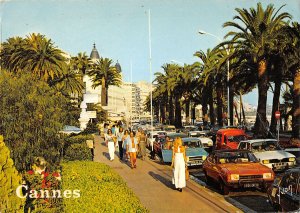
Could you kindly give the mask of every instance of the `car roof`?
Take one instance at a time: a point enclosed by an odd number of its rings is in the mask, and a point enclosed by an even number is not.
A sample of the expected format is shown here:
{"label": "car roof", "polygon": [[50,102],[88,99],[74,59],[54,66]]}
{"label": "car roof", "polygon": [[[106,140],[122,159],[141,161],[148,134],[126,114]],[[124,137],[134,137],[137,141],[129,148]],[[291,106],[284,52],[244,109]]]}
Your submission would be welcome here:
{"label": "car roof", "polygon": [[182,141],[185,142],[196,142],[201,141],[197,138],[191,137],[185,137],[187,138],[182,138]]}
{"label": "car roof", "polygon": [[186,137],[188,136],[184,133],[168,133],[167,136],[172,137],[181,136],[185,136]]}
{"label": "car roof", "polygon": [[241,129],[232,128],[229,128],[225,129],[219,129],[217,133],[221,133],[234,132],[240,132],[245,133],[245,131]]}
{"label": "car roof", "polygon": [[219,153],[234,152],[245,152],[250,153],[250,151],[249,150],[239,149],[227,149],[223,150],[216,150],[211,153],[214,153],[216,154]]}
{"label": "car roof", "polygon": [[277,140],[275,139],[253,139],[249,140],[244,140],[240,142],[247,142],[252,144],[253,143],[260,142],[264,142],[273,141],[277,142]]}

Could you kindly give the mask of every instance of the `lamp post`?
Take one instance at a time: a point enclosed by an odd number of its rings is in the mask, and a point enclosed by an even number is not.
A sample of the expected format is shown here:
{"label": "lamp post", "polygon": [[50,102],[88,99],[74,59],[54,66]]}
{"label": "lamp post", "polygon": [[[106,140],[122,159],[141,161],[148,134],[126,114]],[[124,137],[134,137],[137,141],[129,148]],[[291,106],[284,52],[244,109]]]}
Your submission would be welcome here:
{"label": "lamp post", "polygon": [[[229,74],[230,68],[229,59],[227,59],[227,98],[228,100],[227,105],[228,103],[227,110],[227,124],[229,127],[230,123],[230,101],[229,97],[230,93],[229,88]],[[223,42],[223,40],[217,36],[213,34],[206,32],[202,30],[200,30],[197,32],[201,35],[209,35],[215,38],[219,41],[221,42],[219,43]],[[226,52],[227,56],[229,56],[229,52],[227,48],[224,47],[224,48]]]}

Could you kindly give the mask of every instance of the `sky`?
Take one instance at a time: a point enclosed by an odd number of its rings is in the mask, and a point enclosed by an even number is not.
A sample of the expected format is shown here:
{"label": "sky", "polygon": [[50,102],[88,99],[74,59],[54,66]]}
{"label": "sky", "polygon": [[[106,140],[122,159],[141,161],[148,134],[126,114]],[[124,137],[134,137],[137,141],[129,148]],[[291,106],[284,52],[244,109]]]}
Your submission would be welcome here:
{"label": "sky", "polygon": [[[199,50],[205,51],[209,48],[212,48],[219,43],[218,39],[209,35],[200,35],[197,31],[202,30],[212,34],[221,39],[230,30],[221,26],[227,21],[231,21],[237,13],[234,8],[245,8],[256,7],[258,1],[254,0],[0,0],[0,10],[2,27],[1,40],[4,41],[10,37],[19,36],[24,37],[32,33],[40,33],[51,39],[58,48],[74,56],[81,52],[85,52],[89,56],[94,42],[101,57],[106,57],[121,64],[124,81],[131,81],[130,71],[132,66],[132,82],[143,80],[150,82],[150,72],[149,53],[151,48],[152,73],[162,71],[161,65],[175,61],[189,64],[199,60],[192,55]],[[300,21],[300,0],[263,0],[261,4],[265,7],[270,3],[274,4],[276,9],[285,4],[281,11],[290,13],[293,17],[293,21]],[[257,91],[244,96],[245,101],[257,106]],[[271,93],[268,97],[268,103],[272,103]],[[151,39],[151,45],[148,44]]]}

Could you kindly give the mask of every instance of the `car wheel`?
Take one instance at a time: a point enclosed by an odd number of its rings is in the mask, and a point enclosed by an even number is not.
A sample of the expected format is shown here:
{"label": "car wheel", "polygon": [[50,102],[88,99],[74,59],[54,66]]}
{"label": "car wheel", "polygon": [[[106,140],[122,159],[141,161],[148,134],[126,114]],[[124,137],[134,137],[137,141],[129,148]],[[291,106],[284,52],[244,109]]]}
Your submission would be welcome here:
{"label": "car wheel", "polygon": [[228,186],[224,184],[226,183],[223,182],[223,180],[220,180],[219,184],[220,186],[220,190],[223,195],[228,195],[230,191]]}
{"label": "car wheel", "polygon": [[282,212],[282,208],[281,208],[280,204],[275,203],[273,206],[274,211],[278,212]]}
{"label": "car wheel", "polygon": [[212,185],[212,179],[207,175],[206,171],[204,171],[205,179],[205,183],[206,181],[207,185]]}

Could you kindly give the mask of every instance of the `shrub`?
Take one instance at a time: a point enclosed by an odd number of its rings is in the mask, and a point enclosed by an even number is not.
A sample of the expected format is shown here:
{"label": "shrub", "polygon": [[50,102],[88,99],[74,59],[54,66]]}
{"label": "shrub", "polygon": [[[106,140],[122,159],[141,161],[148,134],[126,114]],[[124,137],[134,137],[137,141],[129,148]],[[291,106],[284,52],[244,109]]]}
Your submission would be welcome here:
{"label": "shrub", "polygon": [[95,162],[84,162],[75,161],[62,163],[62,175],[63,179],[62,186],[62,190],[80,190],[80,198],[71,198],[63,200],[65,211],[75,213],[80,212],[84,209],[85,212],[149,212],[146,208],[142,206],[139,200],[136,196],[117,173],[111,170],[109,166]]}
{"label": "shrub", "polygon": [[14,162],[16,168],[19,172],[28,170],[32,167],[33,157],[42,156],[51,164],[59,163],[60,157],[59,151],[63,148],[57,133],[62,130],[67,112],[66,105],[70,102],[66,98],[53,87],[49,87],[47,83],[36,78],[32,78],[31,74],[23,72],[19,77],[15,76],[2,70],[0,73],[0,122],[0,134],[4,136],[6,145],[12,151],[11,156]]}
{"label": "shrub", "polygon": [[72,136],[65,138],[64,143],[64,147],[66,148],[72,144],[79,143],[79,144],[84,143],[85,143],[86,140],[93,139],[93,136],[91,135],[75,135],[77,136]]}
{"label": "shrub", "polygon": [[64,155],[64,160],[70,161],[79,160],[92,160],[92,154],[90,148],[88,148],[86,142],[82,143],[76,143],[72,144],[66,148]]}
{"label": "shrub", "polygon": [[0,188],[0,212],[23,212],[23,209],[25,200],[18,197],[17,198],[16,191],[17,187],[22,184],[21,183],[21,177],[14,166],[13,160],[10,157],[10,152],[9,150],[4,143],[3,138],[4,137],[0,135]]}

